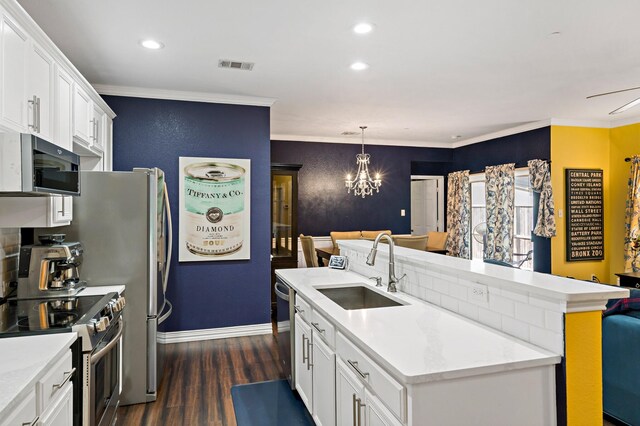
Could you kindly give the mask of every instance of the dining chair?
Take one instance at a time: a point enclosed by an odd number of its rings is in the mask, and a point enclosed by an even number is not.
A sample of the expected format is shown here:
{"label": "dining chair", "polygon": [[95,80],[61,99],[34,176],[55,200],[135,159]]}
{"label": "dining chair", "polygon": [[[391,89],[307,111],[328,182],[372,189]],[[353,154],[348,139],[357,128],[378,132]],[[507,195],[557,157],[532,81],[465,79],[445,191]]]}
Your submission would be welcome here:
{"label": "dining chair", "polygon": [[393,235],[391,230],[387,230],[371,231],[364,230],[362,231],[361,232],[361,238],[364,239],[370,239],[372,240],[376,238],[380,233],[384,233],[389,235]]}
{"label": "dining chair", "polygon": [[339,240],[357,239],[361,238],[361,231],[331,231],[330,235],[333,247],[335,253],[339,248],[337,242]]}
{"label": "dining chair", "polygon": [[427,235],[412,236],[406,236],[396,235],[391,238],[396,246],[404,247],[423,251],[426,250],[427,245],[428,237]]}
{"label": "dining chair", "polygon": [[448,232],[441,232],[431,231],[427,233],[428,240],[427,243],[427,250],[446,250],[446,244]]}
{"label": "dining chair", "polygon": [[312,236],[306,236],[300,233],[299,237],[305,261],[307,267],[319,267],[318,262],[315,250],[314,242]]}

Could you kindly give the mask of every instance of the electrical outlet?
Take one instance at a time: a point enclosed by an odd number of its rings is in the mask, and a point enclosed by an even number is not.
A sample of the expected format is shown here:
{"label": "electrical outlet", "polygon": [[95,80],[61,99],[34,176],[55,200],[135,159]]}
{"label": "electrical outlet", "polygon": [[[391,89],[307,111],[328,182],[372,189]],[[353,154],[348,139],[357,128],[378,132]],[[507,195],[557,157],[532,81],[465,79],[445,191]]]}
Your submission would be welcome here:
{"label": "electrical outlet", "polygon": [[488,287],[485,285],[475,283],[471,285],[470,295],[470,299],[473,300],[483,302],[488,302]]}
{"label": "electrical outlet", "polygon": [[598,278],[597,278],[596,274],[591,274],[591,281],[596,282],[598,282]]}

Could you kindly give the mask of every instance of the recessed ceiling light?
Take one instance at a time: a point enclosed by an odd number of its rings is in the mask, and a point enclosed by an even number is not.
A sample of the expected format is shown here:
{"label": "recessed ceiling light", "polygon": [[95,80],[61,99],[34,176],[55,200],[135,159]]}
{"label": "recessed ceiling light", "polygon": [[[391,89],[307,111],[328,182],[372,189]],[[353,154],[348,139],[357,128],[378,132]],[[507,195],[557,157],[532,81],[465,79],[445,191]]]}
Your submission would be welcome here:
{"label": "recessed ceiling light", "polygon": [[557,36],[561,35],[561,32],[559,31],[556,31],[552,32],[548,35],[553,36]]}
{"label": "recessed ceiling light", "polygon": [[164,44],[160,42],[151,39],[147,39],[140,42],[141,45],[146,48],[149,49],[155,50],[160,49],[164,47]]}
{"label": "recessed ceiling light", "polygon": [[361,62],[356,62],[352,64],[351,64],[350,68],[353,70],[360,71],[369,68],[369,65],[365,63]]}
{"label": "recessed ceiling light", "polygon": [[452,139],[454,140],[462,138],[462,136],[460,135],[452,135],[451,138]]}
{"label": "recessed ceiling light", "polygon": [[364,22],[358,24],[353,27],[353,31],[358,34],[366,34],[372,31],[373,29],[373,25],[369,23]]}

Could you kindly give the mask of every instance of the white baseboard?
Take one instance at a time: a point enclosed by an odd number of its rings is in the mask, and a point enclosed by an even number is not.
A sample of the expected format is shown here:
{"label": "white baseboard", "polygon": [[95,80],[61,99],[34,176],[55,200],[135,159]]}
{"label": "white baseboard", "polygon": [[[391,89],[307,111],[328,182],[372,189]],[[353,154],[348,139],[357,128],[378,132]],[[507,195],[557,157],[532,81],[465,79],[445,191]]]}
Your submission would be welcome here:
{"label": "white baseboard", "polygon": [[272,333],[272,323],[265,323],[259,324],[239,326],[205,329],[170,332],[158,332],[158,342],[162,344],[189,342],[197,341],[229,338],[268,334]]}

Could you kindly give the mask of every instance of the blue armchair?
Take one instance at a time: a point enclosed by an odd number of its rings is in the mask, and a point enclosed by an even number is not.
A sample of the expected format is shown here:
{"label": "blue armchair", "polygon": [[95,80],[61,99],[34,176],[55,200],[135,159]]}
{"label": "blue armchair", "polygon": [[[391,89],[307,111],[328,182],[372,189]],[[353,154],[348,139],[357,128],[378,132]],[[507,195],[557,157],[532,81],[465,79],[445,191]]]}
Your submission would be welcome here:
{"label": "blue armchair", "polygon": [[[640,310],[621,310],[612,315],[605,316],[602,323],[603,391],[603,407],[606,414],[625,423],[632,425],[640,425]],[[626,301],[635,299],[620,299]]]}

